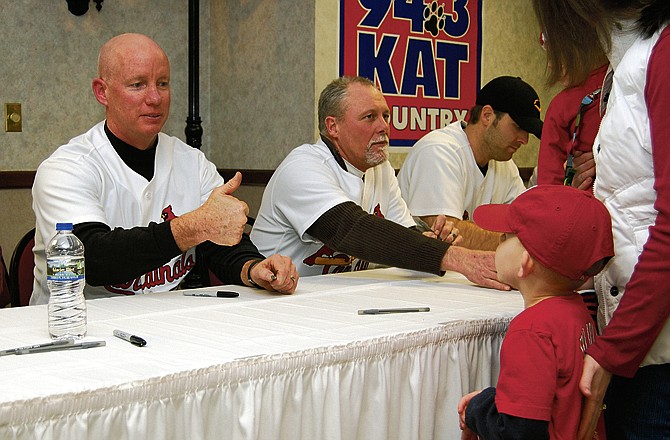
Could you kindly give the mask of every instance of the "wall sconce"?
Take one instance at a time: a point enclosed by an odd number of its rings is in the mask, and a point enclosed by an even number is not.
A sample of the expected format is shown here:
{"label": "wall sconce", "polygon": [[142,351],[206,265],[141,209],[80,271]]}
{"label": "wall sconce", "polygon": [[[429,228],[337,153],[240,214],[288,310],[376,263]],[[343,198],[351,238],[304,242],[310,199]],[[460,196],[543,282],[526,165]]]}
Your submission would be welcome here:
{"label": "wall sconce", "polygon": [[[89,8],[89,4],[90,0],[67,0],[68,10],[74,15],[79,16],[83,15],[87,12]],[[96,7],[97,11],[101,11],[103,0],[94,0]]]}

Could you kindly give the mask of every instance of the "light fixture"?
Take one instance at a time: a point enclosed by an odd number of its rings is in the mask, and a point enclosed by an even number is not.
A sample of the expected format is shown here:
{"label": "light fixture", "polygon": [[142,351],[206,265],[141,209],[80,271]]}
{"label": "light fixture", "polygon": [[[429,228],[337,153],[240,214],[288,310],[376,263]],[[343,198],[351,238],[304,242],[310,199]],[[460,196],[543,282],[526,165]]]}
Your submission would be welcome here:
{"label": "light fixture", "polygon": [[[67,0],[68,10],[74,15],[79,16],[83,15],[87,12],[89,8],[89,4],[90,0]],[[97,11],[101,11],[102,7],[103,0],[94,0],[96,7]]]}

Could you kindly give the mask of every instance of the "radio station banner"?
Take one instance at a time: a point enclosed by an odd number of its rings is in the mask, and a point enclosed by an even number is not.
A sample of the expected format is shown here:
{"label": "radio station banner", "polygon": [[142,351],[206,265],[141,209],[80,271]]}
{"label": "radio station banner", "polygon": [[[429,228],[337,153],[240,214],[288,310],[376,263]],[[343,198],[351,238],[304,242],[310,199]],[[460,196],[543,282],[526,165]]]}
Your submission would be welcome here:
{"label": "radio station banner", "polygon": [[480,84],[481,48],[481,0],[340,0],[340,75],[358,75],[367,77],[374,81],[383,93],[391,110],[391,145],[410,147],[427,132],[444,126],[456,120],[466,119],[470,108],[474,105]]}

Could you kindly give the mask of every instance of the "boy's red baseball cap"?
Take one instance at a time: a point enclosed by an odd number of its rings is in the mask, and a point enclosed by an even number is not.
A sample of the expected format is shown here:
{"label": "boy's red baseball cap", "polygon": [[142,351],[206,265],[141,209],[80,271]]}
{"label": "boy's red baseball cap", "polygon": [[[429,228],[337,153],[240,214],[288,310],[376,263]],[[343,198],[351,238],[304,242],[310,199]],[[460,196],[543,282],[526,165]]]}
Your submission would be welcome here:
{"label": "boy's red baseball cap", "polygon": [[590,193],[571,187],[559,185],[538,185],[523,192],[510,204],[495,204],[483,205],[475,209],[472,220],[482,228],[493,231],[516,234],[522,244],[532,257],[548,268],[573,280],[579,280],[591,275],[586,273],[596,262],[614,257],[611,217],[605,206]]}

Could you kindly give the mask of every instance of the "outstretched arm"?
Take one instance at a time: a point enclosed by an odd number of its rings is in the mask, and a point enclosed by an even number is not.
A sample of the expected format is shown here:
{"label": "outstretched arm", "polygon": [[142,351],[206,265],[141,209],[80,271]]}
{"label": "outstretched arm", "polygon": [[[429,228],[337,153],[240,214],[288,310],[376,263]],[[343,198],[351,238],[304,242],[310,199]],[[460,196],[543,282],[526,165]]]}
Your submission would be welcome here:
{"label": "outstretched arm", "polygon": [[326,211],[306,232],[334,249],[371,262],[436,274],[441,274],[448,269],[462,273],[472,282],[488,287],[509,291],[509,287],[497,281],[493,252],[475,251],[456,246],[451,246],[446,242],[426,237],[416,232],[391,221],[380,218],[365,212],[353,202],[344,202]]}

